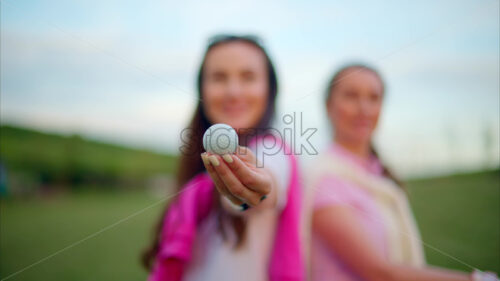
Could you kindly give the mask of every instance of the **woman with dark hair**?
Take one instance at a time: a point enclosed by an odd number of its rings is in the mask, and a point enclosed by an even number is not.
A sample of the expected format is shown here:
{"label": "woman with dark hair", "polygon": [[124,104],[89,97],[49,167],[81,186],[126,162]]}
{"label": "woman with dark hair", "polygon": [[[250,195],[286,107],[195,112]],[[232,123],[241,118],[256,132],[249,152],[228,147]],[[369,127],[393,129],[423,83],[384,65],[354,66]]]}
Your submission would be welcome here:
{"label": "woman with dark hair", "polygon": [[476,271],[472,274],[428,267],[425,263],[424,254],[419,232],[400,181],[383,165],[373,147],[372,139],[381,111],[384,94],[384,83],[377,71],[364,65],[349,65],[337,72],[330,81],[325,102],[329,120],[334,128],[334,139],[330,149],[318,158],[309,174],[307,187],[312,189],[312,234],[310,253],[311,280],[318,281],[326,280],[347,281],[464,281],[499,280],[492,274]]}
{"label": "woman with dark hair", "polygon": [[[199,101],[187,132],[187,143],[183,146],[178,174],[179,195],[170,203],[159,222],[153,244],[143,255],[143,262],[151,271],[149,280],[297,280],[303,280],[304,276],[299,236],[300,189],[298,185],[298,171],[295,159],[280,138],[272,133],[270,123],[273,117],[278,86],[275,70],[269,57],[256,37],[224,35],[212,38],[204,55],[197,79]],[[218,155],[203,153],[202,140],[203,133],[214,123],[225,123],[237,130],[240,146],[235,154]],[[274,153],[266,153],[271,148]]]}

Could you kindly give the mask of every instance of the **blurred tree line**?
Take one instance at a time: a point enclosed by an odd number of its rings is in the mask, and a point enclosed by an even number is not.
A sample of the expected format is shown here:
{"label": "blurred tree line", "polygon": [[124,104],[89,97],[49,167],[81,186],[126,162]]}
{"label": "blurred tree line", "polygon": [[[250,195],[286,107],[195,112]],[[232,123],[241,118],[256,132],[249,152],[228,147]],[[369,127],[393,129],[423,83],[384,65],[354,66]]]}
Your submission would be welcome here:
{"label": "blurred tree line", "polygon": [[108,188],[142,187],[151,177],[174,173],[176,168],[176,157],[144,150],[134,149],[88,140],[78,135],[67,136],[45,133],[29,129],[6,125],[1,125],[0,130],[0,162],[3,167],[1,173],[7,187],[7,192],[32,192],[40,188],[44,189],[63,188],[76,188],[80,186],[91,185],[104,186]]}

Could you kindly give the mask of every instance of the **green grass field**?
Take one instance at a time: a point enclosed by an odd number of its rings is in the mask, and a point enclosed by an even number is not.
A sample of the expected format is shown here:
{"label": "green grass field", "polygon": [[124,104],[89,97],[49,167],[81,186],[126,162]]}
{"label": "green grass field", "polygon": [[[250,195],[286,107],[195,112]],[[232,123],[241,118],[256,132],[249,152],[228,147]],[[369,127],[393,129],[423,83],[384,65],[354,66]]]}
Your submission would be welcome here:
{"label": "green grass field", "polygon": [[454,257],[467,264],[483,270],[490,270],[500,273],[500,171],[496,171],[454,176],[409,182],[409,189],[411,202],[421,230],[423,241],[428,244],[426,248],[426,254],[431,264],[470,271],[470,268],[439,252],[440,250]]}
{"label": "green grass field", "polygon": [[[26,269],[7,280],[145,280],[146,272],[139,266],[139,252],[147,244],[152,226],[164,205],[146,192],[134,191],[121,192],[115,191],[104,192],[90,191],[76,193],[69,193],[44,199],[2,199],[0,209],[0,280],[20,270]],[[416,181],[409,182],[408,188],[417,218],[422,231],[423,240],[428,244],[470,265],[483,269],[500,272],[500,205],[499,171]],[[425,249],[430,264],[459,269],[470,270],[468,267],[430,248]],[[126,218],[147,207],[151,207],[127,220]],[[41,262],[30,267],[29,266],[41,260]]]}

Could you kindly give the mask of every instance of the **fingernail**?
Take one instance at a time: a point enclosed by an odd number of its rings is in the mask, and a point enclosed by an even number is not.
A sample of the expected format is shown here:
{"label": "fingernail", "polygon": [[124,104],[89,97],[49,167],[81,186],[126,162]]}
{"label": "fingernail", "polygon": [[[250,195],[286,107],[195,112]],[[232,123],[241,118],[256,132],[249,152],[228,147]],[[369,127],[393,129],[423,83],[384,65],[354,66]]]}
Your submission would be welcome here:
{"label": "fingernail", "polygon": [[215,155],[211,155],[209,156],[208,157],[209,161],[213,164],[211,165],[218,166],[219,166],[220,162],[219,164],[219,161]]}
{"label": "fingernail", "polygon": [[260,201],[262,201],[267,198],[267,195],[263,195],[260,199]]}
{"label": "fingernail", "polygon": [[233,161],[233,159],[229,154],[225,154],[221,157],[223,158],[225,162],[230,163],[234,162]]}
{"label": "fingernail", "polygon": [[245,211],[251,207],[246,203],[244,203],[240,205],[242,209],[242,211]]}
{"label": "fingernail", "polygon": [[210,165],[210,161],[207,159],[208,155],[207,157],[206,153],[202,153],[201,156],[202,160],[205,165]]}

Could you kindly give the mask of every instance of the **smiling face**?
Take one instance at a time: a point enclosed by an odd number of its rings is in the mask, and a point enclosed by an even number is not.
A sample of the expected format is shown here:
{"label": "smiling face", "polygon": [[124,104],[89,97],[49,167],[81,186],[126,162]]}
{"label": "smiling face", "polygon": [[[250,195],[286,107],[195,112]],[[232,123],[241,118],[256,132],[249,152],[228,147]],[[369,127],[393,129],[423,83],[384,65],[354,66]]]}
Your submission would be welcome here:
{"label": "smiling face", "polygon": [[372,71],[360,68],[351,68],[342,73],[338,81],[333,87],[327,105],[328,116],[335,129],[335,138],[340,140],[357,144],[366,144],[370,143],[373,132],[377,125],[382,105],[383,91],[384,91],[382,82],[378,76]]}
{"label": "smiling face", "polygon": [[269,91],[269,84],[266,63],[266,58],[261,50],[249,43],[238,41],[223,43],[212,48],[207,54],[203,71],[202,94],[204,112],[211,123],[224,123],[229,125],[237,130],[243,128],[252,128],[256,126],[264,114],[267,106]]}

